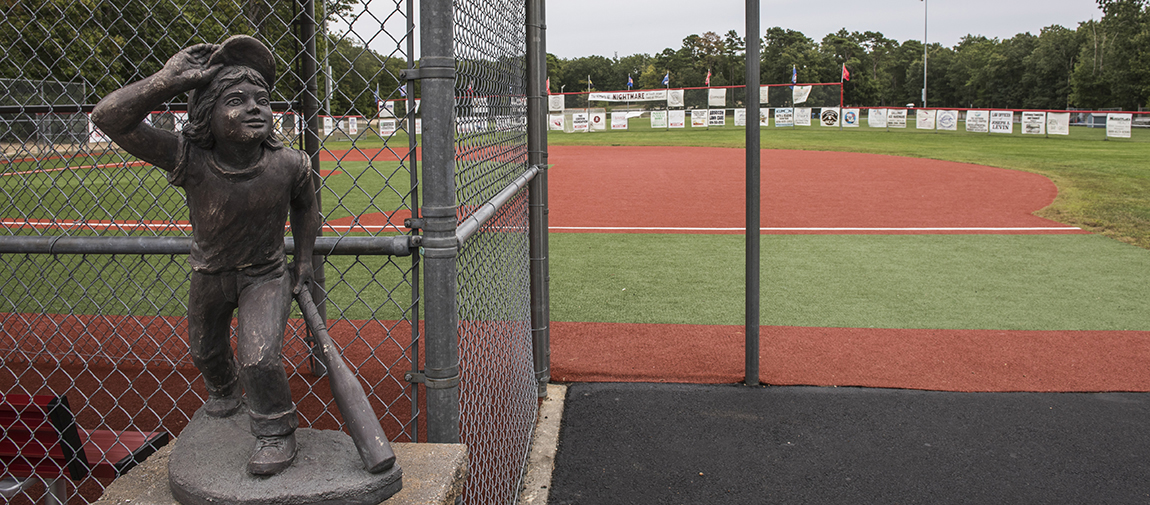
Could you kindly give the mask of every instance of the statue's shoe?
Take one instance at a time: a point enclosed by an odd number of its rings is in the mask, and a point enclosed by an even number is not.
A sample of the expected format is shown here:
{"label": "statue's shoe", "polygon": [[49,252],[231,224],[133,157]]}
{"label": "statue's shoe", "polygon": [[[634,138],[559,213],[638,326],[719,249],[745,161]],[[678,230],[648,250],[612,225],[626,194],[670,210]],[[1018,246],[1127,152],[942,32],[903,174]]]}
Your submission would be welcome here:
{"label": "statue's shoe", "polygon": [[290,467],[295,458],[297,446],[294,433],[284,436],[258,436],[255,449],[248,463],[248,472],[254,475],[268,476],[276,474]]}
{"label": "statue's shoe", "polygon": [[212,417],[219,418],[226,418],[238,412],[243,405],[243,396],[239,393],[226,397],[210,397],[205,403],[203,408],[206,414]]}

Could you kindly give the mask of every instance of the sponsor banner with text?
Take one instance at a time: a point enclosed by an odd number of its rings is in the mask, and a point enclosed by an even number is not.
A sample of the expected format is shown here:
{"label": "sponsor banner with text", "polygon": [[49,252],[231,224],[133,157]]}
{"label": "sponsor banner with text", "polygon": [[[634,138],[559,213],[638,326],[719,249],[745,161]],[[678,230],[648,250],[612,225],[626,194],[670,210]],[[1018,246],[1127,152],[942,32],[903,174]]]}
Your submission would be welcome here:
{"label": "sponsor banner with text", "polygon": [[1022,134],[1039,135],[1046,135],[1046,112],[1034,112],[1028,111],[1022,113],[1021,122]]}
{"label": "sponsor banner with text", "polygon": [[887,128],[887,109],[868,109],[867,116],[868,126],[876,128]]}
{"label": "sponsor banner with text", "polygon": [[1052,135],[1069,135],[1070,131],[1070,113],[1058,113],[1052,112],[1047,114],[1047,134]]}
{"label": "sponsor banner with text", "polygon": [[887,118],[887,124],[888,128],[907,128],[907,109],[888,109]]}
{"label": "sponsor banner with text", "polygon": [[794,108],[795,112],[794,121],[796,126],[811,126],[812,108]]}
{"label": "sponsor banner with text", "polygon": [[942,110],[937,112],[936,123],[936,129],[946,131],[957,131],[959,112],[955,110]]}
{"label": "sponsor banner with text", "polygon": [[990,111],[989,120],[990,120],[989,127],[990,133],[1013,134],[1013,111]]}
{"label": "sponsor banner with text", "polygon": [[985,133],[989,132],[989,111],[983,110],[970,110],[972,111],[967,111],[966,116],[965,128],[967,132],[976,133]]}
{"label": "sponsor banner with text", "polygon": [[659,101],[668,99],[668,90],[654,90],[652,91],[638,91],[616,92],[595,92],[589,94],[589,101],[629,102],[642,101]]}
{"label": "sponsor banner with text", "polygon": [[860,127],[860,109],[849,109],[843,109],[841,119],[843,127]]}
{"label": "sponsor banner with text", "polygon": [[668,116],[669,128],[685,128],[686,119],[686,115],[684,110],[672,110],[668,112]]}
{"label": "sponsor banner with text", "polygon": [[652,128],[667,128],[667,110],[662,110],[660,111],[652,111],[650,115],[650,124]]}
{"label": "sponsor banner with text", "polygon": [[916,128],[922,130],[934,130],[937,116],[937,111],[933,110],[924,110],[920,109],[916,111]]}
{"label": "sponsor banner with text", "polygon": [[1132,131],[1132,114],[1126,113],[1108,113],[1106,127],[1107,133],[1107,137],[1122,138],[1130,138]]}
{"label": "sponsor banner with text", "polygon": [[708,127],[708,118],[709,114],[707,109],[695,109],[690,111],[691,113],[691,127]]}
{"label": "sponsor banner with text", "polygon": [[790,108],[775,108],[775,127],[790,127],[794,126],[794,109]]}

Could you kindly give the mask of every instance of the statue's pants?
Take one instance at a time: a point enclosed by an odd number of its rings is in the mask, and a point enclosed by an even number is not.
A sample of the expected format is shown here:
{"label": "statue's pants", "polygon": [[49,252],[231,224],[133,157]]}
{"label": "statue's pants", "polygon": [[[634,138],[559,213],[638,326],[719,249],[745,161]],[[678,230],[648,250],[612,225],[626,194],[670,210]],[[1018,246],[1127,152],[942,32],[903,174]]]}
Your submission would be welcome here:
{"label": "statue's pants", "polygon": [[[277,266],[209,274],[192,272],[190,284],[188,326],[191,357],[202,375],[209,394],[217,398],[228,397],[236,393],[239,386],[246,393],[250,412],[252,433],[257,436],[288,435],[299,425],[282,359],[283,340],[292,297],[292,280],[282,262]],[[236,354],[230,344],[230,326],[233,312],[238,309]]]}

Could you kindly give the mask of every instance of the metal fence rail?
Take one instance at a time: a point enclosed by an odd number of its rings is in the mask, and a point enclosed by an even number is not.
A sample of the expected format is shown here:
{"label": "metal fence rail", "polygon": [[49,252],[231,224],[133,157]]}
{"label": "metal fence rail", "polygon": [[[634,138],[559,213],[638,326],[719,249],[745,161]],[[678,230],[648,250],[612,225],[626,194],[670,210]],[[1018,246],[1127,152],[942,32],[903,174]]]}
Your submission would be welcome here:
{"label": "metal fence rail", "polygon": [[[325,224],[317,244],[318,299],[349,364],[364,383],[389,435],[399,441],[463,441],[473,454],[468,503],[512,503],[533,426],[539,385],[531,337],[533,326],[547,328],[530,269],[529,243],[540,246],[539,225],[530,228],[527,184],[531,184],[533,212],[545,207],[538,186],[546,156],[528,162],[527,105],[528,93],[525,1],[422,0],[417,21],[414,0],[369,0],[317,3],[312,0],[107,0],[92,2],[5,2],[0,33],[0,319],[0,394],[54,394],[68,397],[81,428],[179,433],[207,395],[186,349],[189,227],[183,193],[167,184],[164,173],[127,155],[91,126],[86,113],[106,93],[156,72],[180,48],[241,33],[255,36],[274,50],[278,72],[273,97],[280,139],[310,154]],[[305,326],[294,311],[283,351],[303,426],[330,429],[342,426],[328,390],[318,382]],[[62,499],[93,501],[111,481],[89,477],[64,487]],[[180,130],[186,107],[180,96],[148,118],[155,127]],[[34,485],[13,499],[35,501],[47,489]],[[423,35],[423,54],[416,55],[415,31]]]}

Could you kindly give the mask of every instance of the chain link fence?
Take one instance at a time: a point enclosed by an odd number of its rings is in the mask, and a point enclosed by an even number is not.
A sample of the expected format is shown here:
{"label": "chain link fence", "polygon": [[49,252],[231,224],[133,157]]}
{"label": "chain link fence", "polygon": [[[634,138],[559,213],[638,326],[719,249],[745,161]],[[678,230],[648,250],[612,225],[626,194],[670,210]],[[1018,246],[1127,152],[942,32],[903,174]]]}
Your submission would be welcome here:
{"label": "chain link fence", "polygon": [[[424,320],[431,287],[418,246],[398,253],[394,244],[418,244],[424,188],[418,158],[424,119],[422,83],[403,74],[417,67],[415,0],[102,0],[98,2],[5,1],[0,42],[0,335],[0,394],[65,396],[80,429],[179,434],[207,394],[188,353],[186,322],[191,228],[183,193],[167,183],[164,172],[126,154],[89,123],[92,105],[112,90],[155,73],[180,48],[237,34],[254,35],[274,50],[278,73],[272,98],[278,138],[311,155],[324,222],[317,248],[318,299],[346,361],[359,377],[393,441],[426,441],[438,418],[430,416],[421,378],[425,364],[440,358],[425,343]],[[536,416],[537,379],[533,376],[528,258],[528,210],[526,190],[517,190],[503,203],[489,203],[527,172],[524,4],[459,1],[448,12],[458,31],[458,72],[448,106],[454,113],[429,120],[452,124],[450,158],[458,160],[456,219],[465,220],[486,207],[492,215],[461,245],[454,293],[461,373],[455,419],[472,455],[468,503],[512,503]],[[283,354],[302,426],[324,429],[343,428],[298,308],[293,306]],[[44,471],[39,478],[6,463],[3,478],[25,483],[9,500],[29,504],[50,491],[66,501],[94,501],[112,480],[91,474],[61,484]],[[148,116],[153,127],[178,131],[187,115],[182,96]]]}

